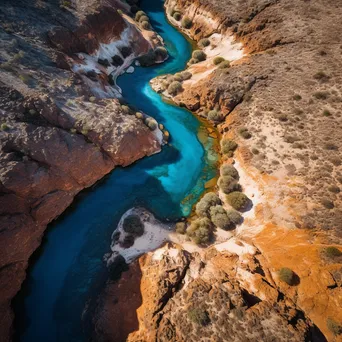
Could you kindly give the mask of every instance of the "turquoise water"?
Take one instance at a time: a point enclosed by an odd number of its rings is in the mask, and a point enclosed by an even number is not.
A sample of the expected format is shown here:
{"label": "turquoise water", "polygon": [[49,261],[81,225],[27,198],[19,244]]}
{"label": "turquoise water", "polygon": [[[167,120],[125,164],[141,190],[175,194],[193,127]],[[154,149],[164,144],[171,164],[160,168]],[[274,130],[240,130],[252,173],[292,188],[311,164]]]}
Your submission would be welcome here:
{"label": "turquoise water", "polygon": [[118,84],[122,89],[127,102],[157,119],[171,133],[170,145],[164,146],[162,152],[141,160],[126,168],[117,168],[94,187],[81,193],[70,208],[49,228],[41,248],[35,255],[23,288],[15,301],[17,340],[26,342],[83,341],[87,340],[81,316],[87,302],[103,283],[106,275],[102,257],[109,249],[111,235],[122,214],[134,205],[144,206],[161,219],[175,220],[190,213],[191,208],[203,191],[205,183],[216,175],[216,155],[213,148],[213,140],[208,137],[201,143],[198,138],[198,133],[205,135],[206,129],[197,118],[187,111],[164,102],[149,86],[149,80],[158,75],[177,72],[183,69],[191,53],[191,45],[181,34],[167,23],[163,10],[163,2],[159,0],[143,0],[141,6],[148,15],[155,29],[163,38],[171,57],[165,63],[147,68],[137,68],[133,74],[125,74],[118,79]]}

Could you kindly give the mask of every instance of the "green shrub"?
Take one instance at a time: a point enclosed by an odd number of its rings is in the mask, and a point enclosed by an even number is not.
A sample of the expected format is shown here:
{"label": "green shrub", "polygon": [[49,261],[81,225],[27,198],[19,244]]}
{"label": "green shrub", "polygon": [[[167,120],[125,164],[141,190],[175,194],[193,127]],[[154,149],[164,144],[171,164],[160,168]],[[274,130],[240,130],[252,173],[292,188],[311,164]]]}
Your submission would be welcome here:
{"label": "green shrub", "polygon": [[202,39],[198,42],[198,45],[203,48],[209,46],[210,44],[210,40],[208,38],[204,38]]}
{"label": "green shrub", "polygon": [[239,129],[239,134],[245,139],[249,139],[251,138],[251,134],[248,130],[248,129],[244,127]]}
{"label": "green shrub", "polygon": [[188,63],[189,65],[196,64],[200,61],[195,58],[191,58]]}
{"label": "green shrub", "polygon": [[229,164],[223,164],[220,169],[220,172],[221,176],[230,176],[237,180],[239,179],[239,175],[238,172],[234,166]]}
{"label": "green shrub", "polygon": [[176,12],[172,15],[175,20],[179,21],[181,18],[181,13],[180,12]]}
{"label": "green shrub", "polygon": [[330,331],[335,335],[333,336],[337,336],[342,334],[342,325],[333,320],[332,318],[328,318],[327,321],[327,326]]}
{"label": "green shrub", "polygon": [[123,222],[123,230],[127,233],[137,236],[141,236],[144,232],[144,225],[140,219],[140,217],[136,215],[130,215],[126,217]]}
{"label": "green shrub", "polygon": [[222,57],[218,56],[213,59],[213,63],[214,65],[218,65],[224,61],[226,60]]}
{"label": "green shrub", "polygon": [[328,116],[326,117],[331,116],[331,112],[327,109],[326,108],[323,112],[323,116]]}
{"label": "green shrub", "polygon": [[319,92],[316,92],[312,95],[317,99],[324,100],[328,98],[329,94],[327,92],[317,91]]}
{"label": "green shrub", "polygon": [[221,176],[219,179],[218,184],[219,188],[226,194],[228,194],[235,191],[241,191],[241,186],[237,183],[236,179],[230,176]]}
{"label": "green shrub", "polygon": [[285,268],[281,268],[278,272],[278,276],[280,280],[288,284],[288,285],[292,285],[293,283],[294,277],[294,273],[291,269],[284,267]]}
{"label": "green shrub", "polygon": [[313,77],[314,77],[314,79],[324,82],[328,81],[330,77],[322,71],[318,71]]}
{"label": "green shrub", "polygon": [[128,114],[130,114],[131,110],[129,106],[125,105],[122,105],[121,108],[123,113]]}
{"label": "green shrub", "polygon": [[142,16],[146,16],[146,13],[143,11],[138,11],[135,16],[135,20],[138,21],[139,21]]}
{"label": "green shrub", "polygon": [[192,25],[192,20],[188,17],[187,16],[183,18],[181,22],[182,27],[187,28],[185,29],[189,29]]}
{"label": "green shrub", "polygon": [[199,60],[197,61],[202,61],[206,60],[206,53],[205,55],[204,51],[200,50],[195,50],[194,52],[193,50],[192,56],[193,58]]}
{"label": "green shrub", "polygon": [[220,63],[218,67],[221,69],[225,69],[230,67],[230,62],[228,61],[222,61],[224,62]]}
{"label": "green shrub", "polygon": [[182,87],[181,83],[177,81],[173,81],[169,86],[168,88],[168,92],[172,95],[176,95],[180,90],[181,92]]}
{"label": "green shrub", "polygon": [[227,139],[223,139],[222,141],[221,139],[221,150],[223,154],[231,154],[235,151],[238,146],[236,142],[232,140]]}
{"label": "green shrub", "polygon": [[211,221],[215,226],[225,230],[231,229],[232,225],[231,221],[230,221],[226,211],[221,205],[215,205],[210,208],[210,215]]}
{"label": "green shrub", "polygon": [[173,78],[174,81],[183,82],[183,78],[181,74],[179,73],[178,73],[174,75]]}
{"label": "green shrub", "polygon": [[150,23],[147,21],[142,21],[141,23],[141,27],[145,30],[149,30],[150,28]]}
{"label": "green shrub", "polygon": [[233,225],[238,225],[242,223],[243,222],[243,218],[240,213],[235,210],[228,210],[227,213],[227,215],[230,221]]}
{"label": "green shrub", "polygon": [[186,231],[187,235],[197,244],[205,244],[209,242],[212,236],[212,225],[210,220],[206,217],[202,217],[193,221]]}
{"label": "green shrub", "polygon": [[91,96],[90,98],[89,96],[89,101],[91,102],[95,102],[96,101],[96,97],[95,96]]}
{"label": "green shrub", "polygon": [[204,326],[208,324],[209,324],[210,320],[207,312],[206,311],[199,308],[193,308],[188,310],[188,316],[191,321],[199,325]]}
{"label": "green shrub", "polygon": [[163,59],[167,58],[168,54],[167,49],[165,47],[159,46],[155,49],[155,55],[158,56],[162,57]]}
{"label": "green shrub", "polygon": [[202,198],[196,205],[196,213],[198,216],[205,217],[209,217],[210,212],[210,208],[213,206],[221,204],[221,201],[215,192],[210,192],[205,194]]}
{"label": "green shrub", "polygon": [[219,112],[215,110],[212,110],[208,112],[207,119],[215,122],[219,122],[222,121],[222,117],[220,113]]}
{"label": "green shrub", "polygon": [[192,73],[187,71],[182,72],[181,74],[183,81],[191,79],[192,75]]}
{"label": "green shrub", "polygon": [[298,101],[302,99],[301,95],[297,94],[296,93],[293,97],[294,100],[297,101]]}
{"label": "green shrub", "polygon": [[187,226],[185,222],[179,222],[177,223],[176,224],[176,232],[180,234],[185,234],[186,232],[186,228]]}
{"label": "green shrub", "polygon": [[248,206],[250,202],[249,198],[243,193],[238,191],[234,191],[226,195],[227,202],[236,210],[241,211],[245,210]]}
{"label": "green shrub", "polygon": [[323,198],[321,201],[322,205],[327,209],[333,209],[334,207],[334,203],[330,200],[326,198]]}
{"label": "green shrub", "polygon": [[339,187],[335,185],[332,185],[328,187],[328,190],[333,193],[340,193],[340,189]]}
{"label": "green shrub", "polygon": [[3,131],[8,131],[9,130],[9,126],[5,123],[2,123],[0,126],[0,130]]}
{"label": "green shrub", "polygon": [[157,129],[158,125],[157,121],[155,119],[148,117],[147,119],[146,117],[145,123],[151,131],[155,131],[153,130]]}
{"label": "green shrub", "polygon": [[328,247],[324,249],[324,254],[328,257],[333,259],[333,258],[342,256],[342,253],[338,248],[331,246]]}
{"label": "green shrub", "polygon": [[135,115],[138,119],[143,119],[144,117],[144,115],[140,112],[136,112]]}

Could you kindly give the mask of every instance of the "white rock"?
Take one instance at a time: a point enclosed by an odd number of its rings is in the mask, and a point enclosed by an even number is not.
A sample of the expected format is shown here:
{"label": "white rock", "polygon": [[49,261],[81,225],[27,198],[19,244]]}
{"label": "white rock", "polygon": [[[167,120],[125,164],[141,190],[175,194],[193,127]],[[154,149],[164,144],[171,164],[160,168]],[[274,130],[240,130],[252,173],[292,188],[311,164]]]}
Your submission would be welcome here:
{"label": "white rock", "polygon": [[127,68],[126,73],[133,73],[135,69],[133,68],[135,67],[131,66]]}

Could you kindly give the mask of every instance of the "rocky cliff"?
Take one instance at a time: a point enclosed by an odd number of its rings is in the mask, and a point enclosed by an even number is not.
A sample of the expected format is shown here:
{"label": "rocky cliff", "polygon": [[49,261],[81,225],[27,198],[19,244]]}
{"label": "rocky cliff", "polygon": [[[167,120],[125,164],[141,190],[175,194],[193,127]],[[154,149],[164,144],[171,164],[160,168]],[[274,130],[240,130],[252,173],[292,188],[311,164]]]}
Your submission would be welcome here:
{"label": "rocky cliff", "polygon": [[[253,209],[243,214],[245,222],[223,240],[216,240],[213,247],[190,248],[188,243],[168,246],[146,255],[135,262],[119,283],[109,282],[98,308],[104,316],[95,322],[100,329],[100,340],[131,341],[251,341],[258,340],[309,341],[342,341],[341,232],[341,128],[341,79],[340,38],[342,6],[333,1],[230,1],[206,1],[166,0],[166,9],[171,23],[197,41],[199,47],[206,55],[197,53],[189,64],[188,74],[161,77],[151,83],[157,91],[214,122],[222,134],[222,141],[234,141],[238,144],[235,153],[227,153],[222,149],[224,163],[233,164],[239,172],[242,189],[253,202]],[[136,315],[116,295],[125,286],[129,286],[128,278],[132,276],[133,268],[138,275],[135,281],[133,310]],[[132,314],[134,323],[131,327],[120,313],[127,310]],[[112,328],[113,320],[125,328],[120,336]],[[292,278],[289,285],[282,276],[281,270],[290,270]],[[112,295],[117,299],[114,303],[108,302]]]}
{"label": "rocky cliff", "polygon": [[136,57],[150,53],[160,42],[154,31],[141,29],[131,18],[131,7],[119,1],[31,1],[22,0],[18,1],[1,1],[0,8],[0,192],[0,284],[1,288],[0,305],[1,320],[0,331],[0,341],[9,341],[13,316],[10,306],[11,300],[20,288],[30,256],[39,245],[46,226],[69,206],[78,192],[92,185],[115,167],[128,165],[140,158],[158,152],[162,143],[162,132],[157,128],[153,130],[145,124],[143,115],[135,117],[135,111],[112,97],[120,97],[119,91],[115,86],[115,77],[126,69]]}

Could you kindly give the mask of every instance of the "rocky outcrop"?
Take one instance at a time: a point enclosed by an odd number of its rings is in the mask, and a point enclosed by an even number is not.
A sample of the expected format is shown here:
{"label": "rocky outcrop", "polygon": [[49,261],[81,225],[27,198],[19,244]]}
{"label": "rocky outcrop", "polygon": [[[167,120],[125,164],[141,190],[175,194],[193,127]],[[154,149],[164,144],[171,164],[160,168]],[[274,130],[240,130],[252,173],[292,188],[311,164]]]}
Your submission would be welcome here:
{"label": "rocky outcrop", "polygon": [[131,265],[128,271],[124,272],[120,280],[116,283],[108,282],[99,304],[95,321],[96,333],[94,341],[205,341],[209,340],[220,341],[250,341],[261,340],[294,341],[322,341],[322,337],[312,324],[292,302],[286,299],[277,287],[265,264],[266,262],[257,249],[241,242],[219,245],[198,253],[189,253],[179,246],[169,243],[163,247],[142,257]]}
{"label": "rocky outcrop", "polygon": [[[18,291],[24,278],[29,258],[40,243],[47,224],[60,215],[71,203],[77,193],[93,184],[117,166],[126,166],[143,157],[161,151],[162,133],[158,128],[153,131],[146,126],[143,120],[136,118],[135,111],[111,97],[119,93],[109,85],[108,73],[121,73],[136,57],[147,53],[161,42],[153,31],[142,32],[130,17],[130,6],[119,1],[30,1],[22,0],[17,2],[5,1],[0,4],[1,27],[0,32],[0,232],[0,285],[2,290],[0,298],[0,311],[2,319],[0,331],[1,341],[9,341],[13,316],[10,306],[12,299]],[[100,48],[111,44],[115,45],[117,53],[124,63],[121,67],[110,65],[110,69],[98,63]],[[76,64],[86,65],[85,55],[97,63],[86,70],[72,70]]]}

